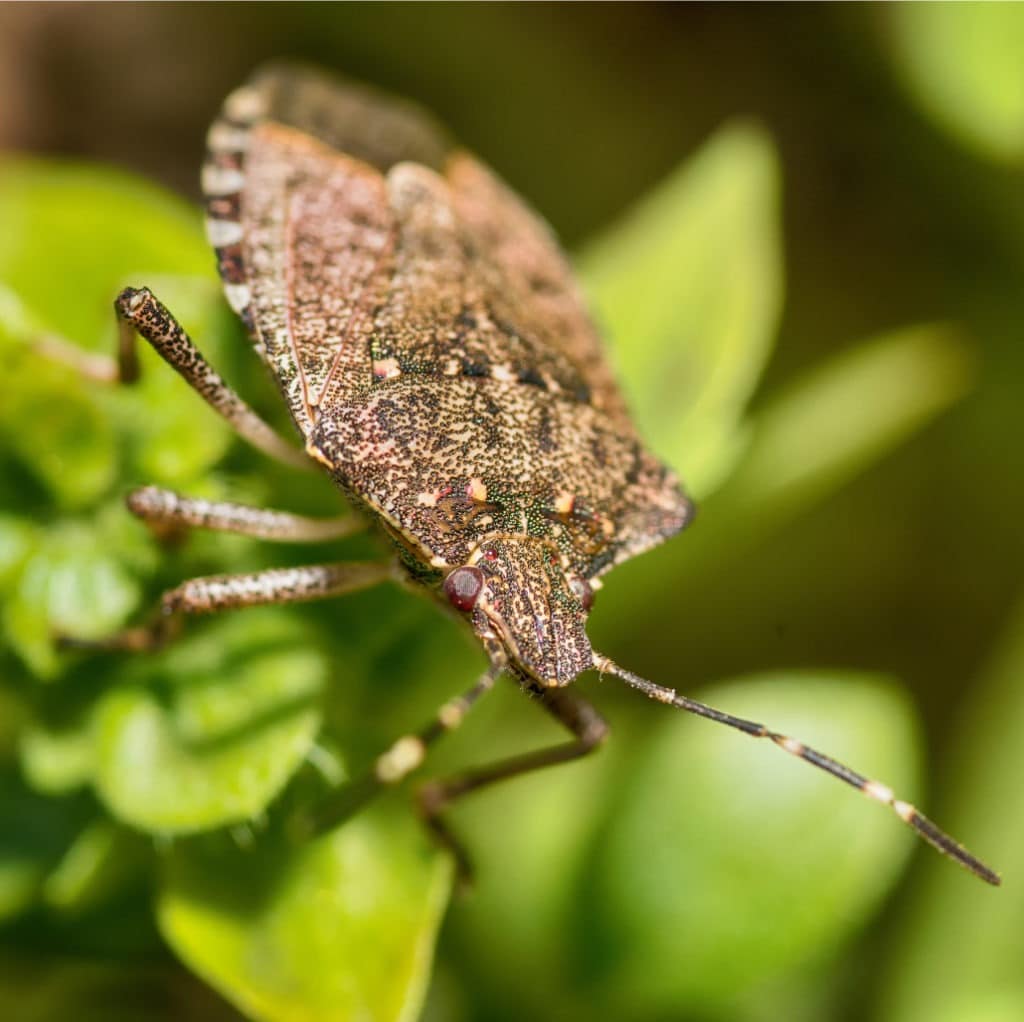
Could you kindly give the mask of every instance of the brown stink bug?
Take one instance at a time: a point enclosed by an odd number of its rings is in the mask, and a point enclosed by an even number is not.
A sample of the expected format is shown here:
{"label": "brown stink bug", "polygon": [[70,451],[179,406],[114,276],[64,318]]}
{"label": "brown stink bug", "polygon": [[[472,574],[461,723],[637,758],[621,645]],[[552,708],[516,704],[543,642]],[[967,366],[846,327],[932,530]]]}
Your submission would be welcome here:
{"label": "brown stink bug", "polygon": [[[762,724],[730,716],[627,671],[592,649],[584,628],[599,579],[614,566],[680,532],[693,514],[674,474],[646,451],[636,434],[566,261],[546,225],[493,174],[415,108],[306,68],[266,68],[229,96],[209,133],[203,176],[208,232],[228,300],[279,385],[304,446],[303,452],[273,432],[208,365],[173,317],[147,289],[126,289],[115,302],[122,329],[116,379],[135,377],[134,334],[141,334],[244,438],[273,457],[326,470],[358,511],[393,541],[402,575],[463,615],[484,646],[491,665],[471,690],[442,706],[431,724],[396,741],[350,789],[352,807],[419,767],[431,742],[460,723],[476,700],[507,674],[572,733],[572,742],[427,784],[419,795],[422,814],[435,835],[465,863],[440,814],[454,799],[499,780],[585,755],[606,737],[602,717],[569,686],[588,668],[616,676],[648,697],[770,741],[889,807],[926,840],[985,881],[999,883],[997,875],[885,786]],[[157,620],[104,641],[104,648],[149,649],[168,639],[186,614],[336,596],[392,577],[387,565],[341,563],[192,579],[165,593]],[[128,496],[130,510],[158,528],[202,527],[277,540],[327,539],[347,533],[350,520],[314,520],[286,513],[197,500],[148,486]],[[319,825],[339,819],[336,803]]]}

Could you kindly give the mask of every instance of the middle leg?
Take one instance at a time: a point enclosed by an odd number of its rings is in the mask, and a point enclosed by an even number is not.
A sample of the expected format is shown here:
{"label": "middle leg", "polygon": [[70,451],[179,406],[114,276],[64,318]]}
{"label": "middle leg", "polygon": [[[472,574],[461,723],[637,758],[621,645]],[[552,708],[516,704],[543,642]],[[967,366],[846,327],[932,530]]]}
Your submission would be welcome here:
{"label": "middle leg", "polygon": [[342,538],[362,530],[367,524],[363,518],[355,514],[331,518],[314,518],[276,510],[259,508],[231,502],[209,501],[204,499],[187,497],[170,490],[152,486],[144,486],[131,491],[125,499],[129,511],[147,524],[158,537],[175,536],[191,528],[234,533],[277,542],[317,542]]}
{"label": "middle leg", "polygon": [[177,635],[186,616],[261,605],[303,602],[339,596],[386,581],[393,575],[388,564],[368,563],[338,563],[265,570],[254,573],[206,576],[189,580],[163,594],[156,618],[147,625],[128,629],[103,640],[81,640],[62,635],[60,643],[68,649],[152,651],[160,648]]}

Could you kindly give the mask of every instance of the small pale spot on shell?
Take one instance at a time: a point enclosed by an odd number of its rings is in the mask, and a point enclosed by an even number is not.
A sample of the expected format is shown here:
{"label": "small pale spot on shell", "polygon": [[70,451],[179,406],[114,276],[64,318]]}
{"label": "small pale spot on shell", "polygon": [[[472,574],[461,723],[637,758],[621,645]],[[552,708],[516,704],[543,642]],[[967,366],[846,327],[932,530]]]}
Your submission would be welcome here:
{"label": "small pale spot on shell", "polygon": [[401,370],[397,360],[394,357],[375,361],[372,364],[373,375],[377,378],[382,380],[393,379],[401,375]]}
{"label": "small pale spot on shell", "polygon": [[252,297],[251,290],[248,285],[242,284],[231,284],[225,283],[223,286],[225,296],[229,304],[235,311],[240,313],[250,304]]}
{"label": "small pale spot on shell", "polygon": [[235,244],[241,241],[243,236],[243,230],[241,224],[236,221],[207,218],[206,223],[206,232],[208,240],[212,246],[219,248]]}
{"label": "small pale spot on shell", "polygon": [[448,563],[445,558],[439,555],[436,555],[431,558],[430,563],[432,567],[441,568],[447,567]]}
{"label": "small pale spot on shell", "polygon": [[488,492],[486,486],[482,480],[478,478],[474,478],[469,481],[466,489],[467,495],[471,500],[482,503],[486,501]]}
{"label": "small pale spot on shell", "polygon": [[234,167],[222,167],[212,163],[208,163],[203,166],[201,176],[201,183],[204,193],[217,196],[232,194],[241,190],[245,181],[243,173]]}
{"label": "small pale spot on shell", "polygon": [[553,393],[560,393],[562,389],[557,380],[548,373],[544,372],[541,375],[545,385],[548,390]]}
{"label": "small pale spot on shell", "polygon": [[891,789],[885,785],[873,780],[869,780],[863,787],[864,793],[871,798],[883,803],[888,804],[892,803],[894,798],[894,794]]}
{"label": "small pale spot on shell", "polygon": [[438,493],[436,491],[432,492],[422,492],[417,495],[417,505],[424,507],[436,507],[439,497]]}
{"label": "small pale spot on shell", "polygon": [[571,513],[575,504],[575,495],[567,491],[563,491],[556,496],[554,503],[554,509],[558,515],[567,515]]}
{"label": "small pale spot on shell", "polygon": [[224,110],[228,117],[234,120],[253,120],[261,116],[265,110],[265,102],[261,93],[249,86],[243,86],[231,92],[224,102]]}
{"label": "small pale spot on shell", "polygon": [[460,362],[455,359],[450,359],[445,364],[443,368],[443,375],[450,376],[455,376],[460,374],[462,368]]}
{"label": "small pale spot on shell", "polygon": [[517,375],[510,365],[504,364],[494,365],[491,369],[491,375],[494,379],[505,382],[513,382],[517,380]]}

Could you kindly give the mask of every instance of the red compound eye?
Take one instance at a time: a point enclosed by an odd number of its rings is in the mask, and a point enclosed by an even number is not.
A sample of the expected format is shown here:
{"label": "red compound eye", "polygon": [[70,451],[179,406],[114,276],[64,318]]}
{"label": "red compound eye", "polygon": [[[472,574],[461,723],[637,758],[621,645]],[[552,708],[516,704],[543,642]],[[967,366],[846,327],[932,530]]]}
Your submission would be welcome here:
{"label": "red compound eye", "polygon": [[473,609],[483,588],[484,576],[480,569],[473,566],[464,566],[456,569],[447,576],[443,584],[445,593],[453,606],[462,611],[468,611]]}
{"label": "red compound eye", "polygon": [[570,588],[573,593],[580,601],[585,612],[589,612],[593,604],[594,598],[594,591],[588,582],[584,579],[577,577],[573,577],[569,583]]}

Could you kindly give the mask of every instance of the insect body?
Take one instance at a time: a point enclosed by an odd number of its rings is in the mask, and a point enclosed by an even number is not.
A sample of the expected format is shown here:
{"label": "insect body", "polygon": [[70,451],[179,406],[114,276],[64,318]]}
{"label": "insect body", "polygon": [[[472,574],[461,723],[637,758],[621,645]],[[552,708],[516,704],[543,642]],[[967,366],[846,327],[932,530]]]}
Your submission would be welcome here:
{"label": "insect body", "polygon": [[[268,67],[229,97],[210,131],[203,176],[208,228],[226,295],[279,384],[306,453],[273,434],[206,363],[167,310],[147,290],[126,290],[116,302],[122,325],[119,377],[132,376],[134,332],[138,331],[249,441],[284,461],[322,465],[358,509],[392,538],[407,577],[465,615],[489,656],[490,668],[469,692],[445,705],[422,732],[399,739],[351,789],[353,804],[419,767],[429,743],[461,722],[471,705],[507,673],[572,732],[573,742],[424,786],[419,803],[433,832],[461,856],[439,813],[453,799],[497,780],[582,755],[602,741],[608,729],[596,711],[566,686],[591,667],[615,675],[646,696],[771,741],[885,804],[935,846],[990,883],[999,877],[884,786],[763,725],[730,716],[634,675],[592,649],[584,627],[600,577],[618,563],[679,533],[693,514],[674,474],[647,452],[636,435],[566,261],[547,228],[501,181],[414,108],[304,68]],[[165,640],[184,614],[337,595],[390,577],[384,565],[333,564],[191,580],[166,594],[158,621],[109,639],[106,646],[144,648]],[[280,540],[341,535],[351,526],[229,504],[210,504],[147,487],[129,496],[130,509],[153,524],[220,528]],[[323,827],[339,817],[335,806],[316,821]]]}

